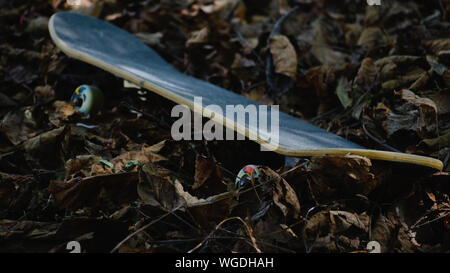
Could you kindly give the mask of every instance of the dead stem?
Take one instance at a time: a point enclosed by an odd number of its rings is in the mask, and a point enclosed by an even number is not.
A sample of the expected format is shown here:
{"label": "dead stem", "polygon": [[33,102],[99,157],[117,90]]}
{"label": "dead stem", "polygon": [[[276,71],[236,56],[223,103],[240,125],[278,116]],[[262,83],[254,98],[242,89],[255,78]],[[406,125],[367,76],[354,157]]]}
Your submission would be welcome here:
{"label": "dead stem", "polygon": [[255,239],[253,236],[251,228],[250,228],[246,222],[239,217],[231,217],[226,219],[225,219],[219,223],[213,231],[201,242],[195,247],[187,252],[187,253],[191,253],[193,252],[202,246],[223,224],[231,220],[238,220],[242,222],[246,228],[247,232],[252,243],[253,248],[259,253],[261,253],[261,251],[258,247]]}

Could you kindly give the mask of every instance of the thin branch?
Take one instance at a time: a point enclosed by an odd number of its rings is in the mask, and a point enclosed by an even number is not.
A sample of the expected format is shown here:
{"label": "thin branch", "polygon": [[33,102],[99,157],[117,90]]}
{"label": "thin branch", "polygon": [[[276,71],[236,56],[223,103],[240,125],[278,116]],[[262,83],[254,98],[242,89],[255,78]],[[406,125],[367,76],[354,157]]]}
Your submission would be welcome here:
{"label": "thin branch", "polygon": [[182,206],[178,206],[171,211],[169,211],[163,215],[158,218],[154,220],[148,224],[140,228],[134,232],[129,235],[115,246],[111,251],[110,253],[114,253],[118,248],[131,238],[137,234],[141,232],[149,227],[154,224],[158,222],[180,208]]}
{"label": "thin branch", "polygon": [[246,228],[248,234],[250,238],[253,248],[259,253],[261,253],[261,251],[258,247],[255,239],[253,236],[251,228],[248,225],[248,224],[239,217],[230,217],[232,218],[228,218],[220,222],[212,232],[201,242],[195,247],[187,252],[187,253],[191,253],[198,249],[199,248],[209,239],[210,239],[213,234],[225,223],[231,220],[238,220],[242,222]]}

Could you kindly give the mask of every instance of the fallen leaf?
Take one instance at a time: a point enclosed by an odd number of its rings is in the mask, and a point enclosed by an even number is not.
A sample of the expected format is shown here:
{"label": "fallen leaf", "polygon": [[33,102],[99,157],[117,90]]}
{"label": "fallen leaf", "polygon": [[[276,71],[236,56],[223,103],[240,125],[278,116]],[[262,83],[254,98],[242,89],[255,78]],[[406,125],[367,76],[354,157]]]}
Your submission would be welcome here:
{"label": "fallen leaf", "polygon": [[209,31],[207,27],[205,27],[200,30],[192,32],[190,35],[189,39],[186,42],[186,47],[191,47],[195,45],[207,43],[209,41],[208,37],[209,35]]}
{"label": "fallen leaf", "polygon": [[179,179],[170,171],[153,163],[149,162],[142,167],[139,173],[139,181],[137,189],[137,193],[144,203],[153,207],[160,208],[164,211],[171,211],[175,209],[182,211],[189,210],[190,214],[204,227],[211,227],[213,221],[222,220],[230,213],[231,209],[233,194],[228,192],[223,193],[205,198],[198,198],[185,191]]}
{"label": "fallen leaf", "polygon": [[163,38],[163,33],[159,32],[155,32],[157,33],[135,33],[134,35],[140,40],[146,44],[152,47],[158,47],[163,48],[165,47],[163,43],[161,43],[161,39]]}
{"label": "fallen leaf", "polygon": [[39,101],[51,99],[55,96],[55,92],[51,86],[50,85],[47,85],[43,86],[37,86],[34,90],[36,98]]}
{"label": "fallen leaf", "polygon": [[338,81],[338,83],[336,89],[336,94],[343,107],[346,108],[350,107],[352,105],[353,101],[349,94],[350,94],[351,89],[351,85],[350,81],[346,78],[345,77],[341,77]]}
{"label": "fallen leaf", "polygon": [[260,103],[265,105],[269,105],[269,106],[274,104],[273,100],[270,97],[265,91],[265,87],[264,86],[260,86],[251,90],[250,92],[246,93],[243,94],[243,96],[249,99]]}
{"label": "fallen leaf", "polygon": [[446,70],[443,75],[443,79],[445,83],[449,88],[450,86],[450,70]]}
{"label": "fallen leaf", "polygon": [[425,41],[424,43],[427,48],[435,55],[438,55],[440,51],[446,50],[450,50],[450,39],[446,38],[442,39],[440,39]]}
{"label": "fallen leaf", "polygon": [[362,47],[364,51],[369,52],[374,49],[378,47],[385,46],[387,42],[386,36],[384,34],[379,27],[368,27],[362,31],[361,35],[357,43],[357,45],[361,46]]}
{"label": "fallen leaf", "polygon": [[[195,190],[203,186],[207,181],[208,183],[206,186],[214,187],[212,184],[222,184],[222,171],[219,166],[216,165],[214,161],[209,158],[204,158],[197,155],[195,167],[194,184],[191,188]],[[222,191],[216,192],[218,193]]]}
{"label": "fallen leaf", "polygon": [[65,164],[65,171],[66,177],[65,179],[66,181],[71,179],[75,176],[80,176],[85,177],[90,176],[90,172],[93,164],[97,163],[100,161],[101,157],[93,155],[80,155],[75,158],[71,159],[69,159]]}
{"label": "fallen leaf", "polygon": [[54,109],[55,107],[54,119],[63,120],[68,120],[68,117],[73,115],[75,112],[74,105],[65,101],[55,101],[53,104]]}
{"label": "fallen leaf", "polygon": [[367,232],[369,228],[370,217],[366,214],[357,215],[357,214],[344,211],[333,211],[329,211],[331,227],[330,232],[333,234],[337,234],[343,232],[347,230],[352,226]]}
{"label": "fallen leaf", "polygon": [[356,85],[362,87],[366,87],[371,85],[375,79],[377,75],[377,69],[372,59],[370,58],[365,58],[362,62],[356,77],[355,80]]}
{"label": "fallen leaf", "polygon": [[319,106],[317,110],[317,115],[320,115],[326,112],[334,105],[335,101],[332,95],[334,91],[330,88],[335,81],[335,77],[334,71],[332,67],[327,65],[320,66],[311,68],[307,72],[306,78],[311,85],[314,89],[319,100]]}
{"label": "fallen leaf", "polygon": [[450,132],[433,139],[426,139],[422,140],[427,146],[431,148],[435,148],[450,147]]}
{"label": "fallen leaf", "polygon": [[149,162],[157,162],[167,160],[166,158],[158,154],[146,151],[131,151],[122,154],[108,161],[113,167],[113,168],[107,164],[103,164],[100,162],[92,165],[91,174],[92,176],[102,174],[110,174],[117,173],[123,171],[129,172],[137,170],[138,166],[133,166],[131,170],[126,167],[127,162],[132,161],[139,162],[142,164]]}
{"label": "fallen leaf", "polygon": [[43,133],[26,141],[21,145],[26,152],[34,159],[35,159],[44,167],[51,168],[55,168],[61,165],[64,160],[64,153],[67,151],[68,139],[70,135],[70,127],[66,126],[62,126],[62,127]]}
{"label": "fallen leaf", "polygon": [[132,201],[137,198],[136,188],[138,179],[138,172],[127,172],[118,174],[93,176],[82,178],[77,177],[65,182],[56,180],[50,182],[48,189],[51,194],[55,206],[64,208],[70,211],[87,206],[95,208],[113,208]]}
{"label": "fallen leaf", "polygon": [[437,111],[439,115],[445,115],[449,113],[450,113],[450,93],[440,92],[438,93],[434,93],[429,96],[430,99],[435,103],[437,107]]}
{"label": "fallen leaf", "polygon": [[412,91],[405,89],[404,89],[400,91],[401,98],[406,101],[420,108],[424,108],[427,111],[431,110],[432,111],[436,114],[437,114],[437,107],[435,103],[430,99],[426,98],[422,98],[416,95]]}
{"label": "fallen leaf", "polygon": [[164,147],[167,141],[168,140],[164,140],[160,142],[149,147],[146,147],[142,149],[146,152],[159,153]]}
{"label": "fallen leaf", "polygon": [[387,118],[385,124],[385,129],[388,135],[388,137],[390,137],[397,132],[403,130],[407,130],[418,131],[419,127],[418,128],[417,120],[419,116],[418,110],[414,110],[407,113],[403,114],[388,113]]}
{"label": "fallen leaf", "polygon": [[282,35],[276,35],[270,38],[270,52],[271,52],[276,73],[282,74],[294,79],[296,78],[297,70],[297,54],[294,48],[289,40],[286,36]]}
{"label": "fallen leaf", "polygon": [[385,180],[389,175],[390,169],[379,170],[373,167],[370,159],[360,156],[349,154],[343,157],[335,156],[318,156],[312,158],[311,164],[313,183],[312,187],[314,191],[318,191],[314,195],[325,197],[331,195],[323,191],[336,191],[348,194],[360,194],[367,195],[385,182]]}
{"label": "fallen leaf", "polygon": [[437,58],[430,55],[427,55],[426,58],[427,61],[429,65],[430,65],[434,72],[441,76],[443,76],[443,75],[448,69],[446,66],[438,62]]}

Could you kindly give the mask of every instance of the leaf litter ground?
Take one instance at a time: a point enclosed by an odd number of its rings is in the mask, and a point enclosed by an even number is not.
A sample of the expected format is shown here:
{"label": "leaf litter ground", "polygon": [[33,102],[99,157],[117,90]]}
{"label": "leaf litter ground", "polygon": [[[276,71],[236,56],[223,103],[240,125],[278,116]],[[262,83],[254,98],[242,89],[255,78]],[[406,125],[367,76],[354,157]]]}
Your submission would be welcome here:
{"label": "leaf litter ground", "polygon": [[[84,252],[283,252],[365,252],[369,241],[379,241],[382,252],[448,252],[450,248],[450,188],[449,184],[450,128],[450,1],[444,0],[424,4],[419,1],[382,1],[382,6],[368,6],[364,0],[327,1],[281,0],[149,1],[83,0],[75,7],[62,0],[42,1],[0,1],[0,79],[0,252],[65,252],[67,241],[79,241]],[[155,50],[182,72],[216,84],[264,104],[279,104],[283,111],[370,148],[419,154],[441,159],[446,167],[441,173],[414,166],[375,161],[359,156],[302,158],[286,167],[283,156],[260,151],[255,143],[248,141],[172,141],[170,133],[172,103],[150,92],[129,87],[111,74],[67,57],[52,42],[47,32],[48,19],[53,13],[67,9],[106,20],[132,33]],[[87,118],[77,115],[69,101],[72,93],[80,84],[94,84],[106,93],[105,111]],[[241,168],[249,163],[258,165],[262,175],[238,191],[234,187],[234,179]]]}

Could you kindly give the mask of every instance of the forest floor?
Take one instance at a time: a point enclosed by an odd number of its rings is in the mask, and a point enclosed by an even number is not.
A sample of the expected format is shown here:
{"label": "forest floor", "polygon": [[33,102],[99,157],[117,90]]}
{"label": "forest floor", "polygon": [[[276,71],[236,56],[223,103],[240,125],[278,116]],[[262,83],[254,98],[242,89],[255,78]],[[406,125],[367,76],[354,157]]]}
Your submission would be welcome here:
{"label": "forest floor", "polygon": [[[371,6],[361,0],[326,1],[322,0],[146,0],[0,1],[0,252],[66,252],[67,241],[79,241],[83,252],[195,252],[199,253],[254,252],[367,252],[368,242],[378,241],[382,252],[450,252],[450,61],[450,1],[382,1],[381,6]],[[258,145],[250,141],[173,141],[168,126],[174,120],[169,114],[175,104],[155,94],[124,85],[123,80],[109,73],[67,56],[56,47],[48,34],[48,19],[58,11],[74,11],[100,18],[131,32],[182,72],[223,87],[263,104],[280,105],[281,110],[368,148],[417,154],[439,159],[445,164],[442,172],[412,165],[379,161],[353,155],[342,157],[324,156],[303,158],[286,166],[284,157],[271,152],[260,152]],[[75,89],[82,84],[96,85],[105,93],[105,106],[101,114],[88,117],[77,114],[70,99]],[[237,191],[234,186],[237,173],[248,164],[259,165],[259,178]]]}

